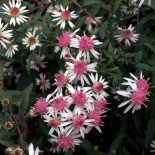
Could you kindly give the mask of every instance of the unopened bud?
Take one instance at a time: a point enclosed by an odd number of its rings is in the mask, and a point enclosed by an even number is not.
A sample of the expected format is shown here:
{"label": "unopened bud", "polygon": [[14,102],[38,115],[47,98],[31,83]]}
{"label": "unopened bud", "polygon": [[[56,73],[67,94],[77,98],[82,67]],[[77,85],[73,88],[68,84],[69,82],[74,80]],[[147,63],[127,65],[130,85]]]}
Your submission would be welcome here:
{"label": "unopened bud", "polygon": [[5,151],[5,155],[13,155],[14,153],[14,149],[10,147],[8,147]]}
{"label": "unopened bud", "polygon": [[4,85],[3,82],[3,80],[0,80],[0,89],[2,89]]}
{"label": "unopened bud", "polygon": [[22,149],[19,147],[17,147],[14,151],[14,155],[24,155],[24,153],[23,149]]}
{"label": "unopened bud", "polygon": [[12,122],[9,121],[4,124],[4,128],[7,130],[11,130],[14,126]]}
{"label": "unopened bud", "polygon": [[2,100],[2,105],[3,107],[7,107],[9,104],[9,100],[6,98]]}

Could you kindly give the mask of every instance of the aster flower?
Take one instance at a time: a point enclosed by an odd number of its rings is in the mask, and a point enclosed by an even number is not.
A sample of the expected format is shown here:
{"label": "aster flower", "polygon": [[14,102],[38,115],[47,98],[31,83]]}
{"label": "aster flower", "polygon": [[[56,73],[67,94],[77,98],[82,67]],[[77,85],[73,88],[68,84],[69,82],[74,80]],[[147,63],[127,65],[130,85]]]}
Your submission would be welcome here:
{"label": "aster flower", "polygon": [[40,79],[36,78],[36,85],[39,85],[41,90],[44,92],[45,91],[49,89],[50,89],[50,84],[49,79],[46,79],[46,75],[41,73],[40,75],[39,73]]}
{"label": "aster flower", "polygon": [[23,13],[27,12],[29,10],[25,10],[26,7],[25,6],[21,7],[21,2],[17,1],[15,4],[15,0],[12,0],[12,3],[10,0],[9,3],[10,6],[7,6],[4,2],[3,5],[2,9],[6,11],[4,13],[8,15],[8,17],[9,15],[11,19],[10,20],[10,25],[14,24],[13,25],[15,26],[16,24],[16,22],[19,26],[21,22],[24,23],[22,22],[26,22],[28,17],[23,15]]}
{"label": "aster flower", "polygon": [[[145,102],[149,99],[147,98],[149,85],[147,84],[145,80],[141,79],[139,80],[137,80],[137,79],[133,74],[129,74],[133,76],[136,80],[131,79],[127,78],[124,79],[128,81],[121,84],[126,85],[128,86],[126,90],[120,90],[116,92],[118,94],[128,98],[129,99],[125,101],[118,106],[119,108],[124,106],[128,104],[129,104],[125,110],[124,113],[128,112],[131,108],[132,109],[132,113],[133,113],[137,110],[141,109],[141,107],[143,104],[146,108]],[[142,74],[141,73],[141,77],[142,79]]]}
{"label": "aster flower", "polygon": [[31,142],[28,148],[29,154],[30,155],[39,155],[39,148],[37,147],[35,151],[33,144]]}
{"label": "aster flower", "polygon": [[63,151],[68,151],[66,150],[73,149],[74,151],[75,145],[79,145],[81,142],[82,141],[78,139],[81,138],[81,134],[77,134],[76,132],[72,132],[71,134],[68,134],[64,132],[65,133],[61,133],[57,135],[59,136],[56,136],[52,134],[50,140],[49,138],[49,142],[53,143],[54,142],[56,143],[58,148],[63,149]]}
{"label": "aster flower", "polygon": [[7,49],[5,56],[8,58],[13,56],[15,53],[15,51],[18,51],[18,45],[16,45],[12,44],[14,45],[10,45]]}
{"label": "aster flower", "polygon": [[87,16],[85,20],[85,24],[87,25],[86,28],[90,33],[96,32],[96,30],[97,29],[93,28],[93,25],[97,26],[100,22],[101,24],[101,19],[104,17],[96,17],[92,18],[91,16]]}
{"label": "aster flower", "polygon": [[104,98],[108,96],[109,96],[105,91],[106,88],[108,88],[108,82],[106,82],[104,78],[101,76],[99,77],[98,73],[95,74],[97,75],[93,75],[92,72],[89,76],[91,80],[92,84],[92,87],[88,87],[91,91],[92,89],[95,94],[93,95],[97,97],[95,98]]}
{"label": "aster flower", "polygon": [[150,145],[152,148],[153,149],[149,151],[152,153],[154,153],[155,151],[155,140],[152,140],[151,144]]}
{"label": "aster flower", "polygon": [[52,12],[52,17],[56,18],[51,21],[58,21],[57,24],[58,25],[60,25],[60,29],[64,29],[66,25],[66,23],[67,21],[69,25],[72,29],[73,28],[75,27],[73,23],[71,21],[72,19],[76,19],[78,16],[73,12],[75,11],[70,12],[72,11],[69,11],[68,6],[65,10],[62,6],[62,4],[60,7],[61,11],[59,12],[60,11],[56,11]]}
{"label": "aster flower", "polygon": [[54,5],[50,5],[47,10],[47,12],[52,13],[56,11],[59,11],[60,10],[60,6],[58,5],[52,6]]}
{"label": "aster flower", "polygon": [[55,48],[54,52],[58,52],[61,48],[62,49],[61,53],[60,58],[66,58],[67,55],[70,54],[70,46],[71,40],[75,35],[78,30],[79,32],[79,29],[75,30],[72,34],[70,31],[63,31],[62,33],[58,38],[58,44]]}
{"label": "aster flower", "polygon": [[85,133],[89,133],[88,132],[86,128],[86,126],[92,126],[94,125],[90,123],[94,121],[92,119],[88,119],[86,114],[80,114],[73,112],[68,109],[64,109],[66,110],[62,113],[61,112],[62,121],[63,121],[61,125],[59,126],[65,127],[66,130],[68,134],[72,133],[74,131],[81,134],[81,135],[84,139]]}
{"label": "aster flower", "polygon": [[5,48],[7,48],[6,44],[9,44],[11,42],[9,41],[12,36],[12,32],[11,34],[12,30],[4,30],[7,28],[8,24],[4,25],[4,23],[2,23],[2,19],[0,17],[0,44]]}
{"label": "aster flower", "polygon": [[124,40],[125,40],[125,44],[126,46],[130,46],[130,41],[134,42],[134,43],[138,40],[139,34],[135,33],[134,32],[134,26],[133,28],[131,24],[128,28],[123,29],[119,27],[118,30],[122,31],[121,32],[121,33],[122,34],[113,36],[117,38],[115,39],[119,42],[120,42]]}
{"label": "aster flower", "polygon": [[59,150],[61,149],[56,146],[59,146],[55,143],[53,143],[51,149],[50,147],[50,152],[54,153],[55,155],[55,153],[59,154],[61,150]]}
{"label": "aster flower", "polygon": [[91,72],[96,72],[95,66],[96,68],[97,64],[96,62],[92,63],[90,63],[86,60],[81,60],[77,55],[76,59],[72,58],[73,62],[66,62],[67,66],[67,68],[66,68],[68,72],[69,78],[69,82],[72,82],[74,80],[78,81],[79,79],[82,85],[83,86],[84,86],[84,82],[87,82],[85,83],[90,84],[88,79],[87,79],[86,75]]}
{"label": "aster flower", "polygon": [[96,36],[94,35],[90,37],[89,37],[85,35],[81,37],[79,36],[77,36],[71,39],[71,45],[69,46],[76,48],[80,49],[79,50],[78,57],[81,57],[82,56],[89,61],[90,61],[90,57],[89,53],[91,53],[97,60],[99,57],[98,58],[99,54],[94,48],[95,45],[101,45],[102,43],[97,40],[95,40]]}
{"label": "aster flower", "polygon": [[91,91],[88,90],[90,89],[86,89],[88,88],[78,86],[75,90],[75,87],[74,89],[72,85],[69,84],[66,86],[70,94],[70,98],[69,98],[71,103],[74,105],[74,112],[77,114],[85,114],[85,110],[83,109],[90,109],[91,105],[93,102],[94,101],[92,97],[93,95]]}
{"label": "aster flower", "polygon": [[35,50],[37,46],[41,46],[41,45],[38,38],[40,36],[35,36],[36,31],[31,32],[33,33],[29,32],[28,33],[27,31],[26,36],[28,36],[22,39],[24,45],[26,45],[26,47],[30,47],[30,51],[34,50],[34,48]]}
{"label": "aster flower", "polygon": [[45,63],[46,65],[47,62],[42,61],[45,59],[45,55],[41,55],[41,57],[39,53],[38,55],[34,55],[34,56],[30,62],[30,68],[35,70],[39,72],[40,68],[41,68],[45,69],[46,67]]}

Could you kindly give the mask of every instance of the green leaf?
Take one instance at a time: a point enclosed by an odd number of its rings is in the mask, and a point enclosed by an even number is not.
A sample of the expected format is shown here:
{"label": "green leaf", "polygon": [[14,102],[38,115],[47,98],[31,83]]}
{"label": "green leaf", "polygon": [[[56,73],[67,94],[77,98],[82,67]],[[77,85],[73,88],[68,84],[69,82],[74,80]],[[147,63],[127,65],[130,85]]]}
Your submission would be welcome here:
{"label": "green leaf", "polygon": [[142,52],[140,51],[136,54],[135,58],[135,62],[138,63],[142,60]]}
{"label": "green leaf", "polygon": [[103,38],[104,40],[106,33],[106,32],[108,25],[108,21],[105,21],[101,27],[99,27],[99,34],[102,40]]}
{"label": "green leaf", "polygon": [[1,144],[7,147],[14,147],[18,145],[15,144],[13,144],[15,143],[10,141],[12,140],[6,141],[8,140],[0,140],[0,144]]}
{"label": "green leaf", "polygon": [[122,1],[123,0],[116,0],[114,4],[113,11],[112,10],[113,14],[115,14],[119,7]]}
{"label": "green leaf", "polygon": [[150,49],[154,54],[155,52],[155,47],[152,47],[154,46],[149,43],[148,43],[143,44]]}
{"label": "green leaf", "polygon": [[24,116],[26,112],[29,105],[30,96],[32,88],[33,88],[33,84],[30,84],[22,93],[21,99],[21,103],[19,109],[19,113],[23,115]]}
{"label": "green leaf", "polygon": [[75,24],[76,28],[80,28],[83,24],[86,18],[86,16],[83,16],[81,17],[77,20]]}
{"label": "green leaf", "polygon": [[151,68],[148,64],[140,63],[137,65],[136,65],[138,68],[143,69],[147,71],[150,71]]}
{"label": "green leaf", "polygon": [[64,155],[73,155],[73,151],[72,150],[68,150],[67,153],[66,151]]}
{"label": "green leaf", "polygon": [[83,5],[84,6],[86,6],[94,4],[101,2],[100,0],[84,0]]}

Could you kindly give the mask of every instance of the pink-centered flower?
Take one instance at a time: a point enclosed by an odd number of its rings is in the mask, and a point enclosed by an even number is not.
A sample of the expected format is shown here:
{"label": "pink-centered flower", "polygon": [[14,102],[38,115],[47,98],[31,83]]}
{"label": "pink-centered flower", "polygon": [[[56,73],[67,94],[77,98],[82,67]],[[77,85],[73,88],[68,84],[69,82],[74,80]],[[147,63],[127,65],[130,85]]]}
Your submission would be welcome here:
{"label": "pink-centered flower", "polygon": [[135,33],[134,30],[134,26],[133,28],[131,24],[128,28],[125,28],[123,29],[119,27],[118,30],[120,30],[121,34],[113,36],[117,38],[115,39],[119,42],[123,41],[124,40],[125,40],[125,44],[126,46],[130,46],[130,41],[134,42],[135,43],[138,39],[140,34]]}
{"label": "pink-centered flower", "polygon": [[67,68],[66,68],[68,72],[69,78],[69,82],[72,82],[73,80],[78,81],[80,81],[82,85],[83,86],[84,86],[84,82],[88,83],[86,84],[90,84],[90,83],[86,75],[91,72],[96,72],[96,69],[95,69],[97,65],[97,63],[96,62],[92,63],[90,63],[86,60],[83,60],[78,57],[75,60],[74,57],[72,62],[66,62],[67,66]]}
{"label": "pink-centered flower", "polygon": [[66,21],[72,29],[73,28],[75,27],[73,23],[71,21],[72,19],[76,19],[78,16],[73,12],[75,11],[70,11],[68,8],[68,6],[65,10],[62,6],[62,4],[60,7],[61,11],[56,11],[52,12],[52,17],[56,18],[51,21],[58,21],[57,24],[58,25],[60,25],[60,29],[64,29],[66,25]]}
{"label": "pink-centered flower", "polygon": [[3,5],[2,9],[5,10],[4,14],[6,14],[11,18],[10,21],[10,25],[14,24],[13,25],[15,26],[17,22],[18,25],[20,25],[20,23],[26,22],[28,17],[22,14],[24,13],[28,11],[29,10],[25,10],[26,6],[21,7],[21,2],[17,1],[15,4],[15,0],[11,0],[13,1],[9,1],[9,5],[11,6],[7,6],[4,2]]}
{"label": "pink-centered flower", "polygon": [[46,99],[44,98],[39,98],[35,104],[34,103],[34,107],[39,115],[43,115],[47,110],[47,106]]}
{"label": "pink-centered flower", "polygon": [[39,73],[40,79],[36,78],[36,85],[39,85],[41,90],[44,92],[45,91],[49,89],[50,89],[50,83],[49,79],[46,79],[46,75],[41,73],[40,75]]}
{"label": "pink-centered flower", "polygon": [[79,36],[77,36],[71,39],[71,47],[73,47],[79,49],[78,56],[79,57],[84,57],[84,59],[88,59],[86,60],[90,61],[90,52],[97,60],[99,57],[99,53],[93,48],[97,45],[101,45],[102,43],[97,40],[95,40],[96,36],[94,35],[90,37],[89,37],[86,35],[85,35],[81,37]]}

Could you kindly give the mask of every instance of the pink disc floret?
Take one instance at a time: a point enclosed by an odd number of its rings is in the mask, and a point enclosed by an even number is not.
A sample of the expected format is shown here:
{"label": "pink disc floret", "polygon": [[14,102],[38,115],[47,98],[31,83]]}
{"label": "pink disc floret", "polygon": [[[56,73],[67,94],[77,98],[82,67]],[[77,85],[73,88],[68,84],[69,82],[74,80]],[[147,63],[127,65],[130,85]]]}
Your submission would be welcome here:
{"label": "pink disc floret", "polygon": [[66,150],[74,148],[74,145],[72,137],[68,135],[68,136],[65,134],[61,134],[58,138],[57,142],[58,146],[59,147],[66,151]]}
{"label": "pink disc floret", "polygon": [[64,74],[58,74],[56,77],[56,82],[57,86],[62,87],[67,83],[67,79]]}
{"label": "pink disc floret", "polygon": [[104,88],[104,85],[102,83],[98,82],[94,82],[93,85],[93,89],[97,94],[98,92],[98,94],[102,92]]}
{"label": "pink disc floret", "polygon": [[17,17],[18,16],[20,12],[19,8],[15,7],[12,7],[10,10],[10,15],[14,17]]}
{"label": "pink disc floret", "polygon": [[81,39],[79,41],[79,49],[83,51],[88,51],[92,49],[93,49],[94,45],[94,43],[92,39],[87,36],[85,36],[81,37]]}
{"label": "pink disc floret", "polygon": [[134,105],[136,106],[141,105],[147,100],[146,93],[139,89],[139,90],[134,91],[131,96],[131,100]]}
{"label": "pink disc floret", "polygon": [[60,125],[60,121],[58,117],[54,117],[56,118],[51,118],[48,123],[50,127],[52,127],[56,128]]}
{"label": "pink disc floret", "polygon": [[46,99],[44,98],[39,98],[37,102],[34,104],[34,108],[36,109],[38,114],[42,115],[43,114],[47,111]]}
{"label": "pink disc floret", "polygon": [[68,103],[63,97],[58,97],[54,99],[52,105],[53,108],[58,111],[62,111],[63,110],[67,107]]}
{"label": "pink disc floret", "polygon": [[72,94],[73,100],[73,102],[75,105],[82,106],[86,103],[87,99],[86,94],[85,93],[80,91],[77,91]]}
{"label": "pink disc floret", "polygon": [[86,74],[87,72],[87,61],[81,60],[77,61],[76,61],[74,65],[74,72],[77,74],[81,75],[82,74]]}
{"label": "pink disc floret", "polygon": [[62,32],[62,33],[59,38],[58,41],[59,48],[60,47],[66,47],[70,45],[70,40],[71,42],[70,36],[70,32]]}
{"label": "pink disc floret", "polygon": [[96,110],[105,110],[106,108],[106,106],[107,102],[103,99],[98,100],[94,101],[94,105]]}
{"label": "pink disc floret", "polygon": [[73,118],[73,125],[75,129],[77,129],[83,126],[84,122],[84,117],[81,115],[74,115]]}
{"label": "pink disc floret", "polygon": [[93,119],[93,124],[95,125],[99,125],[101,121],[101,116],[99,111],[95,109],[94,111],[93,109],[93,111],[89,113],[88,117],[90,118],[88,119]]}
{"label": "pink disc floret", "polygon": [[131,30],[127,29],[126,28],[123,32],[123,37],[126,39],[131,39],[132,35],[133,37],[133,32]]}
{"label": "pink disc floret", "polygon": [[149,85],[147,81],[148,80],[142,79],[136,81],[137,88],[145,92],[147,92],[149,88]]}
{"label": "pink disc floret", "polygon": [[61,16],[63,20],[71,20],[72,19],[71,12],[68,10],[64,10],[63,12],[62,10]]}

